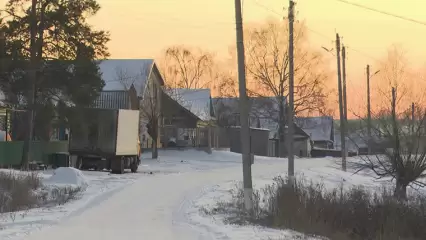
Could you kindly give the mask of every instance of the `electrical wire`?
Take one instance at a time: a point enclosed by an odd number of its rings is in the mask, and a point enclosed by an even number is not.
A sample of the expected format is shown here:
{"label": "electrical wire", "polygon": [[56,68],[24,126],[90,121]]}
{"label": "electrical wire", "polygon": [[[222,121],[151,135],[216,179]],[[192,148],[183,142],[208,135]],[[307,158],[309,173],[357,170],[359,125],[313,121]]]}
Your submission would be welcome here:
{"label": "electrical wire", "polygon": [[[331,41],[332,45],[333,44],[335,43],[335,39],[328,36],[318,31],[312,29],[306,26],[305,26],[307,30],[319,36]],[[364,52],[355,48],[349,46],[345,44],[345,46],[346,48],[355,52],[366,57],[376,61],[380,61],[378,59],[371,56],[372,55],[367,54]],[[281,17],[284,15],[272,9],[265,5],[258,2],[258,0],[254,0],[253,3],[262,8]],[[338,1],[342,1],[340,0],[335,0]]]}
{"label": "electrical wire", "polygon": [[350,5],[367,10],[385,15],[407,21],[413,23],[419,24],[425,26],[426,26],[426,22],[424,22],[414,19],[403,16],[398,15],[381,10],[370,7],[356,3],[344,0],[334,0],[336,1]]}

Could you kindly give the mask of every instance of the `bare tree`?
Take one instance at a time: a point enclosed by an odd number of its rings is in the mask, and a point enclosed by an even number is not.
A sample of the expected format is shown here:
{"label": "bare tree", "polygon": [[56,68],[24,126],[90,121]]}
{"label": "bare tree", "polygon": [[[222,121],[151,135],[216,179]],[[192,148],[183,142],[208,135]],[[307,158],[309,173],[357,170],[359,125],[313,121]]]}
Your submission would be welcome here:
{"label": "bare tree", "polygon": [[[286,120],[285,115],[286,107],[285,100],[289,94],[288,84],[289,72],[288,63],[288,25],[284,22],[270,21],[259,26],[251,27],[247,29],[246,37],[247,41],[246,45],[248,81],[252,83],[247,86],[251,95],[268,97],[273,96],[275,101],[278,106],[279,126],[284,126]],[[307,37],[305,33],[305,27],[303,23],[299,23],[295,25],[294,49],[295,57],[295,93],[294,106],[296,115],[304,115],[312,113],[324,108],[326,100],[325,82],[328,76],[327,67],[324,58],[321,53],[313,50],[308,46]],[[280,137],[283,138],[283,131],[280,131]]]}
{"label": "bare tree", "polygon": [[407,198],[407,187],[413,185],[425,188],[426,184],[420,180],[426,176],[426,155],[425,136],[426,111],[418,107],[416,112],[411,112],[411,108],[401,113],[397,112],[397,106],[398,98],[396,88],[392,88],[392,95],[391,108],[387,111],[382,110],[380,116],[377,116],[377,123],[373,130],[378,133],[374,144],[383,146],[381,148],[388,148],[381,154],[377,154],[373,156],[367,156],[360,158],[364,161],[360,165],[359,171],[366,169],[370,169],[376,174],[377,178],[382,178],[389,177],[396,182],[394,196],[401,201]]}
{"label": "bare tree", "polygon": [[158,145],[157,147],[159,136],[159,128],[161,116],[160,101],[161,88],[156,84],[159,84],[154,81],[148,81],[146,85],[144,97],[143,97],[140,109],[142,118],[146,123],[147,133],[151,136],[152,140],[152,158],[154,159],[158,158]]}
{"label": "bare tree", "polygon": [[210,86],[211,81],[212,67],[214,63],[214,57],[212,53],[206,52],[199,49],[193,49],[189,47],[181,46],[171,46],[165,52],[165,57],[163,69],[164,78],[168,87],[177,88],[192,88],[190,89],[206,88]]}
{"label": "bare tree", "polygon": [[126,91],[129,91],[132,87],[136,89],[136,92],[140,91],[142,94],[139,99],[140,122],[139,135],[146,132],[151,136],[152,142],[152,158],[154,159],[158,158],[158,144],[160,119],[161,119],[160,99],[161,89],[157,82],[152,79],[141,79],[149,76],[148,71],[150,71],[150,64],[145,66],[141,66],[140,72],[135,75],[130,74],[126,69],[118,68],[116,70],[116,81],[120,83]]}
{"label": "bare tree", "polygon": [[406,109],[404,108],[413,102],[420,103],[424,100],[425,81],[419,78],[420,75],[417,70],[412,68],[409,61],[406,57],[406,53],[401,45],[392,45],[388,50],[385,58],[378,65],[380,71],[376,80],[372,81],[373,99],[379,106],[379,108],[387,107],[392,98],[390,89],[395,88],[398,93],[397,100],[397,113]]}
{"label": "bare tree", "polygon": [[222,97],[235,97],[239,95],[237,93],[238,89],[236,75],[231,71],[226,71],[222,69],[217,69],[217,70],[214,77],[212,87],[217,96]]}

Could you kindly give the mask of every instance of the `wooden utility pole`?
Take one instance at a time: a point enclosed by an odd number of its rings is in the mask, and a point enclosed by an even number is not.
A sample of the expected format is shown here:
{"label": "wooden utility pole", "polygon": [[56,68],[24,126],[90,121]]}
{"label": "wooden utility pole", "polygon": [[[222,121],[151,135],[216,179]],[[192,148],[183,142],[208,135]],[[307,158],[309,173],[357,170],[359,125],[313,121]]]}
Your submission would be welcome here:
{"label": "wooden utility pole", "polygon": [[21,166],[22,169],[28,170],[28,166],[30,159],[31,146],[31,142],[33,137],[33,122],[34,114],[35,92],[35,86],[37,74],[37,47],[36,43],[37,29],[37,0],[32,0],[31,12],[30,33],[30,68],[27,72],[29,81],[30,88],[27,94],[27,112],[26,116],[27,118],[27,122],[26,137],[24,142]]}
{"label": "wooden utility pole", "polygon": [[414,137],[415,131],[415,106],[414,101],[411,106],[411,112],[412,128],[412,134]]}
{"label": "wooden utility pole", "polygon": [[343,88],[343,97],[344,121],[345,125],[344,129],[345,143],[345,151],[344,153],[346,157],[348,153],[348,150],[346,144],[347,132],[348,132],[346,128],[347,128],[348,119],[347,118],[347,101],[346,74],[346,54],[345,47],[346,46],[342,45],[342,70]]}
{"label": "wooden utility pole", "polygon": [[372,154],[371,153],[371,111],[370,92],[370,67],[368,64],[366,68],[367,80],[367,139],[368,137],[367,141],[368,155]]}
{"label": "wooden utility pole", "polygon": [[244,201],[245,209],[250,212],[252,211],[253,207],[253,195],[251,170],[250,147],[250,132],[248,120],[249,117],[248,112],[248,99],[246,91],[245,56],[244,46],[243,29],[242,21],[241,4],[241,0],[235,0],[236,35],[238,66],[239,94],[239,104],[240,110],[241,140],[243,168]]}
{"label": "wooden utility pole", "polygon": [[288,120],[288,125],[287,144],[288,150],[287,148],[288,158],[288,172],[289,180],[290,184],[294,184],[294,34],[293,36],[294,28],[294,4],[293,0],[289,0],[289,10],[288,14],[289,24],[289,52],[288,57],[289,55],[289,97]]}
{"label": "wooden utility pole", "polygon": [[343,105],[342,87],[341,74],[340,52],[340,39],[339,34],[336,33],[336,46],[337,62],[338,82],[339,105],[340,121],[340,125],[341,145],[342,165],[342,170],[346,172],[346,153],[345,132],[345,119]]}
{"label": "wooden utility pole", "polygon": [[[344,107],[343,105],[344,111],[344,115],[346,125],[347,123],[347,99],[346,74],[346,54],[345,47],[346,46],[342,45],[342,71],[343,89],[343,99]],[[346,137],[346,133],[345,131],[345,135]]]}

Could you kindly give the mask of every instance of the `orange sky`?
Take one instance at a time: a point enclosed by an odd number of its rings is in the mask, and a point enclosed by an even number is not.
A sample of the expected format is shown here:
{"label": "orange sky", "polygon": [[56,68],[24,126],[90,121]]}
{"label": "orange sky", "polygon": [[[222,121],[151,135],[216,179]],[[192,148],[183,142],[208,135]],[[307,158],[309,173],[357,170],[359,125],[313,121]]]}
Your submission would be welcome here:
{"label": "orange sky", "polygon": [[[109,45],[113,58],[146,58],[158,57],[161,51],[168,46],[175,44],[184,44],[197,46],[217,52],[221,56],[226,56],[229,45],[235,42],[234,0],[98,0],[103,8],[98,15],[90,21],[96,26],[110,31],[112,39]],[[330,49],[334,47],[333,39],[336,31],[343,37],[343,41],[348,48],[347,59],[348,100],[349,108],[355,111],[363,110],[363,105],[359,102],[365,102],[364,71],[366,64],[370,64],[374,72],[377,59],[383,58],[389,46],[395,43],[401,44],[407,52],[407,56],[411,63],[419,67],[425,64],[426,49],[424,45],[426,33],[426,27],[388,16],[362,9],[334,0],[298,0],[296,7],[299,19],[305,20],[310,30],[310,41],[314,48],[324,46]],[[426,0],[347,0],[367,6],[426,22],[426,16],[423,11],[426,7]],[[245,22],[262,21],[269,17],[279,17],[278,13],[287,14],[283,8],[288,6],[288,1],[268,0],[244,0],[243,14]]]}
{"label": "orange sky", "polygon": [[[96,17],[90,20],[96,27],[110,31],[112,40],[109,45],[113,58],[156,58],[165,47],[176,44],[184,44],[196,46],[217,52],[221,56],[226,56],[229,45],[235,42],[234,0],[97,0],[103,8]],[[348,48],[347,59],[348,98],[349,108],[356,102],[364,100],[364,70],[366,64],[371,64],[374,72],[375,60],[383,57],[390,44],[401,43],[407,51],[407,56],[411,63],[421,67],[425,64],[426,49],[425,45],[426,26],[412,23],[345,4],[335,0],[297,0],[298,18],[305,20],[310,30],[310,41],[314,47],[318,48],[322,46],[333,48],[335,31],[339,32]],[[426,0],[347,0],[352,2],[426,22]],[[271,16],[278,17],[278,13],[287,14],[283,8],[288,6],[288,0],[243,0],[243,9],[244,21],[248,22],[257,21],[262,21]],[[0,0],[1,4],[6,0]]]}

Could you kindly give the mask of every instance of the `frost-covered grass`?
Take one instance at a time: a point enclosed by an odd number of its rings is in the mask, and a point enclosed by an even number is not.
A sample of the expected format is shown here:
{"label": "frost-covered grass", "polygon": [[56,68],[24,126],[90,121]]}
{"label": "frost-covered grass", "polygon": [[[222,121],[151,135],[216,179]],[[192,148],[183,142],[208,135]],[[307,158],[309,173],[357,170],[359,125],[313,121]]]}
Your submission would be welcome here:
{"label": "frost-covered grass", "polygon": [[244,225],[251,224],[278,229],[291,229],[319,239],[323,237],[333,240],[347,240],[380,239],[399,240],[403,239],[412,240],[422,240],[426,234],[426,229],[421,226],[426,226],[426,196],[422,194],[412,194],[408,202],[399,202],[394,199],[392,190],[384,186],[377,191],[358,185],[344,186],[343,182],[337,187],[330,187],[323,183],[316,183],[300,177],[294,187],[290,186],[285,178],[277,177],[273,183],[253,193],[254,204],[253,213],[248,215],[244,209],[243,190],[239,184],[230,191],[230,197],[223,201],[218,201],[215,208],[203,209],[204,213],[212,215],[223,215],[226,222],[230,224]]}
{"label": "frost-covered grass", "polygon": [[43,176],[38,172],[24,172],[13,170],[4,171],[4,170],[0,172],[0,214],[8,213],[12,216],[13,212],[30,210],[32,208],[64,204],[69,201],[76,198],[81,191],[85,188],[77,185],[55,185],[52,180],[48,184],[44,184]]}

